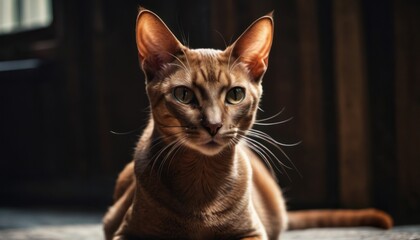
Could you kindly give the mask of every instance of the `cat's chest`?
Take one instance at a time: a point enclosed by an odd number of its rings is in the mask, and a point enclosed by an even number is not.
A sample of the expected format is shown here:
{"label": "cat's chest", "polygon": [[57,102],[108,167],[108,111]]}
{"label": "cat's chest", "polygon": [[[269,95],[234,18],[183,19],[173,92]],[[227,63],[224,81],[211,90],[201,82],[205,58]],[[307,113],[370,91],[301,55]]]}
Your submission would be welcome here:
{"label": "cat's chest", "polygon": [[[204,180],[191,180],[188,182],[183,182],[181,187],[177,188],[175,186],[181,182],[173,181],[174,186],[168,186],[165,184],[155,184],[152,188],[148,188],[150,184],[143,185],[139,182],[136,199],[133,208],[132,220],[136,226],[133,230],[135,235],[147,237],[149,239],[156,235],[160,239],[170,238],[189,239],[238,239],[243,236],[247,236],[258,231],[257,230],[254,217],[255,213],[250,200],[246,179],[234,181],[225,179],[221,182],[226,183],[213,189],[206,184],[215,183]],[[225,184],[230,181],[233,183]]]}

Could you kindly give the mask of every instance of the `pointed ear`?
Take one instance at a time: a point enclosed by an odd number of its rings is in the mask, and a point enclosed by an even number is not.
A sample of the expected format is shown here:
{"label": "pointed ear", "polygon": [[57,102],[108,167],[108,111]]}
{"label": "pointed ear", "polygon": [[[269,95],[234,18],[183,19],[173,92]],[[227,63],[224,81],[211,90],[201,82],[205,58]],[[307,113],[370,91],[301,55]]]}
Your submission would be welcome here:
{"label": "pointed ear", "polygon": [[268,60],[269,54],[271,48],[274,31],[274,23],[272,15],[272,11],[271,13],[267,15],[260,18],[250,25],[246,31],[240,36],[230,48],[231,52],[231,56],[245,64],[248,69],[250,74],[255,81],[260,81],[267,68],[268,64]]}
{"label": "pointed ear", "polygon": [[140,11],[137,18],[136,31],[136,40],[139,57],[143,71],[146,73],[146,77],[151,81],[157,71],[161,69],[163,65],[172,61],[173,61],[175,55],[182,51],[183,46],[177,39],[161,19],[157,15],[150,11],[140,7]]}

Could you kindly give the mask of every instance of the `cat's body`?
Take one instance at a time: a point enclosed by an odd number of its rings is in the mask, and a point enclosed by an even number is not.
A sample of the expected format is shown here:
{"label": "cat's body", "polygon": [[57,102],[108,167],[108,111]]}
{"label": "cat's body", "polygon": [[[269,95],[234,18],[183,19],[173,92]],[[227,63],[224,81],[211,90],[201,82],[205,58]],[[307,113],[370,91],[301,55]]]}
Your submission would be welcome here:
{"label": "cat's body", "polygon": [[[151,172],[151,164],[137,162],[127,166],[125,171],[127,175],[121,174],[119,180],[120,184],[125,181],[127,187],[135,182],[132,172],[138,172],[137,183],[135,195],[136,202],[132,205],[132,198],[127,198],[125,206],[113,211],[121,211],[125,215],[128,206],[132,207],[128,212],[129,217],[121,227],[119,220],[112,228],[120,228],[119,232],[127,236],[140,236],[144,238],[211,239],[238,239],[248,236],[256,236],[269,234],[272,239],[280,233],[281,229],[286,227],[286,216],[280,216],[286,214],[285,206],[276,183],[271,178],[263,179],[269,173],[258,159],[246,146],[241,144],[232,151],[227,151],[216,157],[209,157],[193,152],[179,152],[180,158],[174,159],[169,169],[165,164],[160,177],[157,172]],[[142,152],[144,146],[149,146],[151,139],[147,133],[152,133],[153,123],[150,123],[137,148],[137,153]],[[139,161],[149,160],[139,157]],[[264,229],[263,225],[272,226]],[[260,199],[270,199],[264,202]],[[133,187],[127,192],[134,191]]]}
{"label": "cat's body", "polygon": [[[151,118],[137,145],[133,162],[128,165],[119,176],[114,196],[115,202],[104,218],[106,239],[146,238],[167,239],[171,238],[186,239],[278,239],[282,230],[288,227],[288,217],[281,191],[258,155],[251,151],[246,135],[254,123],[257,108],[262,92],[261,81],[267,66],[268,56],[272,41],[273,23],[271,15],[265,16],[254,22],[238,40],[224,51],[205,49],[191,50],[180,44],[159,18],[150,11],[141,10],[137,23],[137,42],[140,58],[147,80],[146,86],[151,108]],[[370,214],[358,212],[363,218],[377,220],[385,227],[389,217],[375,211]],[[305,227],[305,215],[291,215],[291,225],[297,227]],[[326,214],[314,212],[310,223],[315,223]],[[343,219],[355,220],[353,212],[345,212],[351,214]],[[349,225],[360,225],[360,220]]]}

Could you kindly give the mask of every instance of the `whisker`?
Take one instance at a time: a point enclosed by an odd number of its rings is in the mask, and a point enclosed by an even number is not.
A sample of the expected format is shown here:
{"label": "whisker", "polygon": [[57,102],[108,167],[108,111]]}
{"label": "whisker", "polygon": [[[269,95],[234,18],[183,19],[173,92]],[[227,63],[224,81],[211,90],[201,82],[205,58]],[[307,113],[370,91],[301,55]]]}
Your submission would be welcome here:
{"label": "whisker", "polygon": [[[257,121],[255,122],[262,122],[270,120],[278,116],[284,112],[285,108],[284,106],[281,110],[272,116],[262,119],[255,120]],[[258,107],[263,113],[264,111]]]}
{"label": "whisker", "polygon": [[[191,66],[187,56],[184,49],[182,49],[182,51],[184,55],[188,66],[188,71],[189,69],[188,74],[191,75]],[[188,36],[188,45],[189,43],[189,34]]]}
{"label": "whisker", "polygon": [[242,55],[238,56],[234,61],[232,64],[232,66],[230,66],[230,61],[232,56],[233,50],[235,48],[232,48],[229,54],[228,65],[228,67],[229,75],[233,69],[241,63],[240,60],[242,57]]}
{"label": "whisker", "polygon": [[[147,124],[143,124],[142,126],[126,132],[119,132],[112,130],[110,132],[111,134],[118,135],[126,135],[131,134],[142,129],[144,129]],[[147,109],[146,107],[145,111]],[[149,107],[150,109],[150,106]]]}
{"label": "whisker", "polygon": [[168,167],[168,172],[170,169],[171,163],[172,163],[174,158],[178,153],[181,149],[184,149],[184,143],[187,141],[185,137],[181,143],[180,141],[180,143],[177,148],[177,149],[172,156],[173,157],[169,160]]}
{"label": "whisker", "polygon": [[[290,157],[277,145],[284,146],[296,146],[302,142],[298,142],[294,144],[284,144],[279,142],[275,140],[269,135],[263,132],[258,130],[250,129],[249,132],[249,136],[259,138],[272,145],[277,149],[281,151],[288,161],[292,164],[293,168],[290,167],[282,163],[275,155],[275,154],[261,143],[251,138],[247,137],[245,131],[239,131],[241,132],[233,131],[225,133],[227,138],[229,135],[233,135],[234,138],[234,134],[237,133],[244,138],[248,145],[252,145],[253,149],[260,157],[265,158],[264,160],[267,165],[268,160],[262,152],[269,152],[266,154],[272,155],[280,164],[287,176],[291,179],[284,168],[291,169],[295,169],[301,177],[302,176],[300,172],[291,160]],[[281,172],[277,167],[275,168]],[[258,150],[254,148],[260,149]]]}
{"label": "whisker", "polygon": [[291,118],[282,121],[276,122],[265,123],[261,122],[255,122],[254,125],[269,126],[282,124],[290,121],[293,120],[293,117],[289,117]]}
{"label": "whisker", "polygon": [[138,131],[144,127],[140,127],[126,132],[122,132],[112,131],[111,129],[110,133],[116,135],[126,135],[134,133]]}
{"label": "whisker", "polygon": [[[264,140],[269,141],[273,144],[275,144],[286,147],[293,147],[298,145],[302,143],[302,141],[301,141],[294,143],[289,144],[283,143],[281,143],[277,141],[269,135],[267,133],[254,129],[250,129],[251,135],[258,135],[255,137],[258,137]],[[264,139],[265,138],[267,139]]]}
{"label": "whisker", "polygon": [[171,53],[167,52],[167,53],[173,57],[182,65],[184,69],[187,73],[189,75],[191,75],[191,71],[189,67],[188,69],[187,66],[175,55]]}
{"label": "whisker", "polygon": [[166,139],[178,136],[180,134],[184,132],[182,131],[178,131],[180,132],[177,132],[169,136],[162,136],[158,137],[151,142],[153,145],[149,148],[152,149],[159,144],[162,143],[163,138],[164,139]]}
{"label": "whisker", "polygon": [[223,36],[219,31],[215,30],[214,30],[219,36],[223,41],[226,49],[227,47],[228,46],[226,41]]}
{"label": "whisker", "polygon": [[157,153],[151,158],[152,160],[152,164],[150,174],[152,173],[154,168],[157,161],[159,161],[159,157],[161,156],[163,152],[167,150],[167,149],[171,147],[178,142],[178,140],[174,140],[163,148],[158,151],[158,153]]}
{"label": "whisker", "polygon": [[276,176],[274,169],[274,167],[278,172],[283,173],[283,172],[288,176],[287,172],[286,171],[282,165],[280,165],[281,169],[280,170],[278,166],[271,157],[269,153],[261,147],[254,143],[250,141],[245,139],[245,141],[249,147],[261,157],[268,167],[272,175],[277,179]]}
{"label": "whisker", "polygon": [[179,16],[177,16],[178,28],[179,32],[180,32],[183,45],[187,46],[188,48],[189,43],[186,38],[184,29],[183,28],[181,24],[180,25],[180,21]]}
{"label": "whisker", "polygon": [[177,139],[176,143],[172,145],[171,149],[167,152],[164,158],[160,163],[158,170],[158,175],[161,176],[163,169],[164,166],[167,160],[171,155],[182,143],[182,141],[184,138],[180,139]]}
{"label": "whisker", "polygon": [[239,56],[239,58],[238,56],[236,60],[235,58],[235,60],[232,64],[232,65],[229,69],[229,73],[237,66],[240,64],[240,60],[241,56]]}
{"label": "whisker", "polygon": [[299,175],[301,178],[302,176],[302,175],[296,166],[291,159],[286,153],[283,149],[278,146],[276,148],[282,152],[282,153],[286,158],[292,165],[292,166],[296,171]]}
{"label": "whisker", "polygon": [[183,66],[179,64],[175,63],[168,63],[169,66],[175,66],[180,68],[186,71],[188,70]]}
{"label": "whisker", "polygon": [[280,164],[284,167],[288,169],[292,169],[292,168],[286,165],[281,161],[280,161],[274,153],[268,148],[261,143],[254,139],[250,138],[246,136],[244,136],[244,138],[256,144],[261,147],[276,159],[278,162]]}
{"label": "whisker", "polygon": [[266,154],[262,149],[251,142],[247,142],[245,138],[245,142],[247,143],[248,147],[260,156],[265,163],[267,167],[268,167],[270,172],[273,177],[277,177],[276,176],[275,172],[272,166],[274,164],[275,167],[280,173],[281,171],[274,163],[271,163],[270,159],[269,161],[270,157],[268,156],[266,156]]}
{"label": "whisker", "polygon": [[[272,156],[279,164],[283,171],[281,171],[277,168],[277,164],[273,163],[276,169],[280,172],[284,172],[290,181],[292,181],[286,169],[292,169],[292,168],[286,165],[281,161],[280,161],[274,153],[269,149],[261,143],[256,140],[246,136],[239,132],[243,137],[248,144],[248,146],[253,145],[253,146],[258,148],[260,151],[265,152],[270,160],[273,161],[271,157],[269,156]],[[279,146],[275,145],[274,145],[277,149],[281,151],[288,161],[292,163],[292,165],[297,171],[296,167],[291,161],[291,160]],[[266,163],[268,162],[263,159]],[[255,149],[252,150],[256,151]],[[268,143],[272,144],[269,142],[268,142]],[[243,132],[245,131],[240,131]]]}
{"label": "whisker", "polygon": [[232,57],[233,49],[234,48],[231,48],[229,53],[228,62],[227,68],[228,68],[230,74],[230,62]]}
{"label": "whisker", "polygon": [[280,146],[295,146],[300,144],[302,142],[300,141],[294,144],[288,144],[290,145],[280,143],[275,140],[269,135],[261,131],[253,129],[251,129],[250,132],[251,132],[250,136],[253,136],[263,140],[264,141],[270,144],[280,151],[282,152],[282,153],[290,163],[295,170],[296,170],[300,177],[302,177],[302,175],[296,166],[291,159]]}

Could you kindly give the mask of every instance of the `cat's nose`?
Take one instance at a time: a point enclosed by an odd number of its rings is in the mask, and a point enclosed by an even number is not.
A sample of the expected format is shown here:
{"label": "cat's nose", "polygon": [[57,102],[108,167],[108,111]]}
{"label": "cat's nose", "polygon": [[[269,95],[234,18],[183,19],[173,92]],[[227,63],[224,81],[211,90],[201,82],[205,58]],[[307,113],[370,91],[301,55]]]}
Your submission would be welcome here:
{"label": "cat's nose", "polygon": [[216,135],[219,130],[223,125],[221,122],[213,123],[211,123],[207,121],[203,121],[202,126],[203,124],[203,126],[212,137]]}

